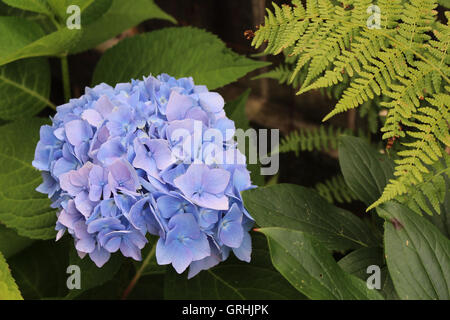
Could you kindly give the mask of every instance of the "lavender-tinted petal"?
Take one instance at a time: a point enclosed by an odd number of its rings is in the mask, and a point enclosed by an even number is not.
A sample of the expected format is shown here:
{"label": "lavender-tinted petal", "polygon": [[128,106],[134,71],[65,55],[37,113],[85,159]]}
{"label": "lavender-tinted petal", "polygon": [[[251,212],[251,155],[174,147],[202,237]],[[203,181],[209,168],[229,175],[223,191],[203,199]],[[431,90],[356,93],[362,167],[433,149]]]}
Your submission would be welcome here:
{"label": "lavender-tinted petal", "polygon": [[93,252],[89,253],[89,256],[94,263],[100,268],[109,260],[111,255],[110,254],[108,251],[101,247],[97,246],[95,250]]}
{"label": "lavender-tinted petal", "polygon": [[106,165],[109,165],[113,163],[117,160],[124,156],[125,153],[126,155],[126,150],[122,144],[120,140],[120,138],[114,138],[112,139],[111,139],[106,142],[100,147],[96,156],[99,161]]}
{"label": "lavender-tinted petal", "polygon": [[241,244],[238,248],[233,248],[233,252],[238,259],[249,263],[251,260],[251,253],[252,249],[251,238],[250,234],[248,232],[244,232],[243,240]]}
{"label": "lavender-tinted petal", "polygon": [[227,170],[221,169],[210,169],[203,177],[202,182],[203,190],[213,194],[219,194],[224,192],[229,182],[230,178],[230,174]]}
{"label": "lavender-tinted petal", "polygon": [[121,245],[122,240],[121,237],[112,237],[106,241],[103,246],[108,252],[113,253],[118,251]]}
{"label": "lavender-tinted petal", "polygon": [[93,133],[91,126],[85,121],[83,120],[73,120],[65,124],[65,131],[68,141],[74,146],[76,146],[80,144],[85,141],[87,141],[92,137]]}
{"label": "lavender-tinted petal", "polygon": [[214,113],[219,112],[223,109],[224,105],[224,100],[221,95],[215,92],[204,92],[198,94],[200,104],[206,111]]}
{"label": "lavender-tinted petal", "polygon": [[181,120],[185,118],[186,113],[193,105],[193,101],[189,97],[182,95],[175,91],[172,91],[169,98],[166,108],[166,116],[169,121],[177,120]]}
{"label": "lavender-tinted petal", "polygon": [[228,201],[228,197],[224,196],[217,196],[206,192],[201,195],[194,195],[190,198],[194,203],[202,207],[211,209],[220,210],[228,210],[229,206]]}
{"label": "lavender-tinted petal", "polygon": [[93,109],[88,109],[84,111],[82,115],[82,119],[86,121],[92,126],[99,128],[102,124],[104,120],[101,114],[97,111]]}

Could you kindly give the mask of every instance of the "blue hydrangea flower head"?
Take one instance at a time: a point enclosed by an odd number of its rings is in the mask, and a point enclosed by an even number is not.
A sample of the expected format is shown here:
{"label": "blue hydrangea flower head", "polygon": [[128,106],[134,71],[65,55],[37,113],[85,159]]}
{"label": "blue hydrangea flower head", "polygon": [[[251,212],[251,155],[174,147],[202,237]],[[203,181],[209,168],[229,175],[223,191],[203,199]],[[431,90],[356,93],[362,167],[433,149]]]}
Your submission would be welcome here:
{"label": "blue hydrangea flower head", "polygon": [[113,253],[120,251],[122,255],[141,261],[141,251],[147,243],[149,234],[159,237],[156,247],[156,257],[159,264],[171,264],[179,274],[189,268],[189,278],[227,259],[231,251],[238,259],[249,262],[251,253],[251,239],[249,233],[254,221],[244,207],[240,193],[244,190],[253,188],[243,155],[239,151],[233,137],[235,131],[234,122],[226,117],[223,98],[217,92],[210,92],[205,86],[195,85],[192,78],[177,79],[163,74],[158,76],[117,84],[115,88],[103,83],[92,88],[87,88],[84,95],[58,107],[51,126],[46,125],[41,128],[33,166],[42,172],[43,182],[37,189],[53,200],[52,207],[58,208],[56,229],[58,241],[66,232],[73,237],[76,249],[81,257],[88,255],[98,267],[103,266]]}

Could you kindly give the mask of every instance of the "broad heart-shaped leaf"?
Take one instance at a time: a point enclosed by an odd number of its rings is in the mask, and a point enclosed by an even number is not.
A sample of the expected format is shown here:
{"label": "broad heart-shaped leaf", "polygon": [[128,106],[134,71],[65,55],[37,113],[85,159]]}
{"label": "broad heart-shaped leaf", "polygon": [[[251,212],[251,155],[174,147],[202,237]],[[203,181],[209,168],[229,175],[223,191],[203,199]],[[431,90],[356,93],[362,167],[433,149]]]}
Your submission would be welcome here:
{"label": "broad heart-shaped leaf", "polygon": [[46,58],[33,58],[14,62],[0,67],[0,118],[9,120],[33,116],[48,105],[52,103],[48,101],[50,90],[50,81],[51,81],[49,64]]}
{"label": "broad heart-shaped leaf", "polygon": [[60,298],[66,296],[68,292],[67,283],[67,278],[71,275],[66,272],[69,265],[68,252],[73,243],[67,236],[57,242],[53,240],[43,241],[37,241],[19,254],[12,257],[8,260],[13,277],[15,278],[24,299]]}
{"label": "broad heart-shaped leaf", "polygon": [[119,270],[124,260],[120,253],[113,254],[108,262],[101,268],[97,267],[87,255],[82,259],[80,259],[73,245],[71,245],[69,260],[69,264],[77,266],[80,268],[81,282],[81,289],[72,289],[66,297],[66,299],[72,299],[84,292],[90,289],[103,285],[114,277]]}
{"label": "broad heart-shaped leaf", "polygon": [[[77,45],[70,49],[70,53],[78,53],[94,47],[99,44],[144,21],[150,19],[157,19],[166,20],[176,24],[176,20],[158,7],[153,0],[113,0],[108,10],[100,18],[86,26],[82,26],[83,33]],[[128,60],[121,56],[120,60],[124,62]],[[91,7],[94,5],[98,6],[95,2]]]}
{"label": "broad heart-shaped leaf", "polygon": [[45,35],[40,26],[36,23],[27,19],[18,17],[14,17],[0,16],[0,33],[2,36],[0,39],[0,61],[4,60],[28,44],[39,39]]}
{"label": "broad heart-shaped leaf", "polygon": [[267,63],[246,58],[235,53],[226,47],[224,43],[216,36],[206,31],[190,27],[183,27],[179,28],[167,28],[125,39],[105,53],[100,60],[94,73],[93,84],[105,82],[111,85],[121,82],[128,82],[132,78],[137,79],[151,74],[156,75],[166,73],[176,78],[192,76],[197,85],[205,85],[212,90],[232,82],[254,70],[267,65]]}
{"label": "broad heart-shaped leaf", "polygon": [[369,248],[361,248],[354,251],[347,255],[338,262],[338,264],[344,271],[353,275],[366,282],[372,273],[367,273],[368,267],[374,265],[380,267],[380,293],[388,300],[398,299],[396,292],[389,274],[387,268],[383,255],[383,249],[380,247],[371,247]]}
{"label": "broad heart-shaped leaf", "polygon": [[4,257],[0,251],[0,300],[22,300],[21,294],[11,274],[7,263]]}
{"label": "broad heart-shaped leaf", "polygon": [[48,5],[47,4],[46,0],[1,0],[5,3],[12,7],[24,10],[40,13],[47,14],[51,14],[51,12]]}
{"label": "broad heart-shaped leaf", "polygon": [[[79,3],[92,4],[88,6],[84,5],[79,8],[83,10],[81,14],[81,29],[69,29],[64,25],[59,29],[45,36],[39,25],[24,18],[16,17],[0,17],[0,58],[0,65],[28,57],[47,56],[59,56],[69,53],[77,53],[91,48],[98,44],[147,19],[158,18],[171,20],[171,17],[166,14],[150,0],[115,0],[110,4],[105,0],[97,0],[93,4],[91,0],[79,0]],[[105,14],[101,15],[104,9],[108,9]],[[62,2],[54,0],[55,5]],[[62,6],[58,10],[62,10]]]}
{"label": "broad heart-shaped leaf", "polygon": [[256,234],[252,234],[253,249],[252,250],[252,261],[249,263],[241,262],[231,256],[228,261],[221,263],[215,267],[205,271],[202,271],[197,275],[188,281],[186,273],[179,275],[169,265],[165,278],[165,299],[204,300],[241,300],[249,299],[253,300],[282,299],[304,299],[303,295],[297,292],[271,265],[270,258],[265,239],[260,235]]}
{"label": "broad heart-shaped leaf", "polygon": [[384,298],[375,290],[368,289],[365,282],[343,271],[335,261],[329,251],[316,239],[306,233],[286,228],[264,228],[258,230],[267,235],[272,261],[276,269],[298,290],[311,299],[324,299],[329,300],[333,299],[346,300],[354,299],[363,300],[379,300]]}
{"label": "broad heart-shaped leaf", "polygon": [[7,228],[0,224],[0,250],[6,258],[8,258],[16,254],[32,244],[34,240],[27,238],[19,236],[14,230]]}
{"label": "broad heart-shaped leaf", "polygon": [[279,184],[271,186],[248,190],[242,193],[245,206],[260,227],[279,227],[302,231],[313,236],[321,242],[330,250],[345,250],[378,245],[377,239],[373,236],[372,232],[362,220],[346,210],[333,206],[311,189],[291,184]]}
{"label": "broad heart-shaped leaf", "polygon": [[450,299],[450,240],[441,234],[438,229],[425,219],[406,207],[395,202],[388,202],[376,209],[379,215],[386,219],[384,240],[385,246],[385,252],[388,268],[396,290],[401,299]]}
{"label": "broad heart-shaped leaf", "polygon": [[[250,127],[249,121],[246,115],[245,110],[246,103],[248,99],[251,90],[249,88],[243,93],[235,100],[226,103],[224,109],[227,117],[234,121],[236,129],[248,130]],[[247,139],[244,146],[237,145],[241,152],[246,155],[247,163],[247,169],[250,171],[252,184],[260,186],[264,185],[264,177],[260,173],[260,166],[258,163],[254,164],[248,164],[250,158],[248,153],[251,149],[248,145],[249,141]]]}
{"label": "broad heart-shaped leaf", "polygon": [[369,145],[364,139],[350,136],[341,136],[339,142],[339,163],[346,182],[349,187],[356,195],[360,199],[367,205],[369,205],[376,201],[381,195],[385,186],[393,176],[393,161],[389,159],[386,155],[381,154]]}
{"label": "broad heart-shaped leaf", "polygon": [[44,35],[39,25],[24,18],[14,17],[0,17],[0,33],[2,36],[0,39],[0,65],[6,64],[23,58],[43,56],[55,56],[67,52],[70,48],[76,44],[81,35],[81,31],[75,29],[71,30],[65,27],[48,35]]}
{"label": "broad heart-shaped leaf", "polygon": [[39,136],[39,127],[49,121],[41,118],[31,118],[15,122],[0,127],[0,181],[1,185],[0,194],[0,221],[8,227],[16,230],[19,235],[35,239],[48,239],[53,238],[56,234],[54,230],[56,219],[56,215],[54,209],[50,208],[51,201],[44,194],[38,193],[35,189],[42,181],[41,175],[31,164],[34,157],[34,152]]}

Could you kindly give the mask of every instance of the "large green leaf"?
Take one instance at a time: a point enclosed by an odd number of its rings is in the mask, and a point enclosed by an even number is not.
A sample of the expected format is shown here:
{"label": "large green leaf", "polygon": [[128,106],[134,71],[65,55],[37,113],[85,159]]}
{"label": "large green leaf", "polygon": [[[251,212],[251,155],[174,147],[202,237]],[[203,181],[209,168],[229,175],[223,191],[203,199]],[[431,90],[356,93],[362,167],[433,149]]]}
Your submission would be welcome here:
{"label": "large green leaf", "polygon": [[245,206],[260,227],[282,227],[305,232],[310,234],[323,243],[329,250],[343,250],[371,246],[377,246],[378,242],[366,224],[350,212],[332,205],[314,191],[301,186],[289,184],[279,184],[250,190],[242,192]]}
{"label": "large green leaf", "polygon": [[122,41],[103,55],[96,68],[93,79],[94,85],[103,82],[113,85],[119,82],[126,82],[133,78],[141,78],[150,74],[157,75],[161,73],[166,73],[175,77],[183,77],[192,76],[196,84],[206,85],[212,90],[232,82],[254,70],[267,65],[267,63],[246,58],[235,53],[226,47],[224,43],[216,36],[203,30],[188,27],[168,28],[136,36]]}
{"label": "large green leaf", "polygon": [[[96,0],[91,2],[87,8],[82,12],[81,17],[81,22],[82,28],[89,28],[90,24],[95,22],[108,12],[113,3],[113,0]],[[79,45],[83,45],[82,42],[83,37],[82,35]],[[83,36],[87,31],[89,30],[83,30]],[[71,3],[72,3],[72,0],[66,0]]]}
{"label": "large green leaf", "polygon": [[35,189],[42,181],[41,175],[31,164],[34,157],[34,153],[35,147],[39,138],[39,128],[48,120],[36,118],[29,119],[15,122],[0,127],[0,182],[3,186],[0,190],[0,221],[8,227],[16,230],[19,235],[35,239],[47,239],[54,238],[55,234],[54,228],[56,220],[55,210],[50,207],[51,202],[45,195],[38,193]]}
{"label": "large green leaf", "polygon": [[2,36],[0,39],[0,61],[4,60],[28,44],[39,39],[45,35],[40,26],[36,23],[27,19],[18,17],[14,17],[0,16],[0,33]]}
{"label": "large green leaf", "polygon": [[[151,19],[161,19],[176,23],[175,19],[163,11],[155,4],[153,0],[113,0],[112,4],[106,13],[97,20],[82,28],[83,33],[78,44],[69,51],[72,53],[76,53],[84,51],[93,47],[146,20]],[[124,62],[124,56],[119,59]]]}
{"label": "large green leaf", "polygon": [[50,90],[50,68],[47,59],[43,58],[33,58],[14,62],[0,67],[0,118],[9,120],[33,116],[48,105],[53,105],[48,101]]}
{"label": "large green leaf", "polygon": [[34,240],[27,238],[19,236],[14,230],[7,228],[0,224],[0,250],[6,258],[8,258],[16,254],[33,243]]}
{"label": "large green leaf", "polygon": [[50,14],[51,12],[47,3],[45,0],[1,0],[5,3],[12,7],[20,9],[39,13]]}
{"label": "large green leaf", "polygon": [[224,262],[211,269],[201,272],[188,281],[186,274],[178,275],[171,266],[167,271],[165,279],[165,299],[180,299],[199,300],[206,299],[217,300],[227,299],[231,300],[252,299],[304,299],[271,265],[266,243],[265,238],[255,233],[252,237],[253,244],[252,261],[249,263],[239,262],[237,259],[229,257],[230,261]]}
{"label": "large green leaf", "polygon": [[347,184],[350,188],[357,196],[361,200],[367,205],[369,205],[376,201],[381,195],[385,186],[393,176],[393,161],[386,156],[380,153],[370,146],[364,139],[350,136],[342,136],[339,140],[339,161],[342,173]]}
{"label": "large green leaf", "polygon": [[[18,17],[0,17],[0,53],[0,65],[28,57],[47,56],[59,56],[69,53],[77,53],[91,48],[98,44],[147,19],[156,18],[171,20],[173,19],[166,14],[151,0],[137,0],[133,1],[123,0],[115,0],[111,3],[106,0],[92,2],[92,0],[77,0],[81,10],[81,29],[68,29],[63,22],[56,31],[45,35],[37,23]],[[66,4],[73,1],[58,1],[51,1],[52,8],[63,20],[70,15],[64,13],[67,8]]]}
{"label": "large green leaf", "polygon": [[[43,18],[51,16],[56,23],[58,19],[63,26],[67,20],[74,12],[67,12],[68,6],[75,5],[80,8],[81,15],[80,20],[81,25],[85,27],[92,22],[99,18],[108,11],[109,7],[111,7],[113,0],[4,0],[2,1],[10,6],[5,8],[0,7],[7,15],[22,16],[28,16],[33,14],[27,12],[21,13],[15,11],[14,8],[20,9],[36,13],[41,13],[45,15],[35,16],[41,23],[44,22]],[[53,30],[55,26],[53,22],[48,19],[45,23],[49,22],[49,26],[51,23]]]}
{"label": "large green leaf", "polygon": [[69,265],[68,253],[69,247],[73,242],[66,238],[64,238],[57,242],[53,240],[47,241],[37,241],[19,254],[12,257],[8,261],[10,265],[12,273],[25,299],[38,299],[63,297],[68,293],[67,282],[67,278],[71,275],[66,272]]}
{"label": "large green leaf", "polygon": [[11,274],[7,262],[0,251],[0,300],[22,300],[22,297],[18,288]]}
{"label": "large green leaf", "polygon": [[8,5],[2,0],[0,0],[0,16],[10,16],[27,17],[31,17],[39,15],[40,13],[33,12],[29,11],[24,11],[20,9]]}
{"label": "large green leaf", "polygon": [[0,65],[12,62],[16,60],[29,57],[46,56],[54,56],[67,52],[70,48],[76,44],[81,34],[80,30],[70,30],[67,28],[63,28],[47,35],[44,35],[39,25],[24,18],[14,17],[0,17],[0,33],[2,36],[0,39]]}
{"label": "large green leaf", "polygon": [[387,299],[398,299],[398,297],[393,286],[392,280],[388,272],[384,257],[383,249],[380,247],[372,247],[368,248],[361,248],[354,251],[347,255],[338,262],[339,266],[346,272],[366,281],[370,275],[367,272],[367,268],[372,265],[376,265],[380,268],[381,276],[381,284],[380,293]]}
{"label": "large green leaf", "polygon": [[285,228],[264,228],[259,230],[267,236],[273,264],[278,271],[298,290],[311,299],[356,299],[360,300],[373,299],[384,299],[376,290],[368,289],[365,282],[358,278],[343,271],[335,261],[329,251],[318,241],[307,233]]}
{"label": "large green leaf", "polygon": [[425,219],[406,207],[395,202],[389,202],[377,208],[378,213],[387,220],[385,224],[385,251],[388,268],[398,295],[403,299],[450,299],[450,240],[441,234],[438,229]]}

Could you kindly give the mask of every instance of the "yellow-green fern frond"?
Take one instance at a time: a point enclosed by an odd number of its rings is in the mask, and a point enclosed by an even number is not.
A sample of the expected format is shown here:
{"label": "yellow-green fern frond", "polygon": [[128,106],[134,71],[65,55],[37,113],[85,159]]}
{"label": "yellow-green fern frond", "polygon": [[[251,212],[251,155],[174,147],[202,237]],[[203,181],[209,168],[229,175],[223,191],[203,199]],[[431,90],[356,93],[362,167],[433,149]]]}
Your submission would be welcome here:
{"label": "yellow-green fern frond", "polygon": [[[258,46],[267,41],[266,53],[276,54],[285,48],[291,48],[289,59],[294,60],[290,80],[294,79],[300,71],[306,75],[298,94],[311,90],[333,87],[343,83],[345,87],[334,109],[325,117],[324,121],[337,114],[362,105],[366,106],[378,97],[384,97],[380,105],[388,110],[382,130],[384,139],[398,139],[400,148],[396,162],[395,174],[397,178],[390,183],[376,205],[411,191],[413,187],[421,184],[430,173],[429,167],[445,156],[442,150],[449,145],[449,119],[450,55],[448,51],[450,40],[450,26],[437,21],[436,0],[378,0],[376,4],[381,12],[378,28],[368,24],[372,0],[352,0],[340,5],[332,0],[308,0],[305,8],[297,1],[291,6],[280,8],[274,5],[274,11],[269,13],[265,24],[256,34],[254,45]],[[286,80],[290,72],[285,67],[283,76]],[[428,187],[428,198],[433,198]],[[447,19],[450,14],[445,12]]]}
{"label": "yellow-green fern frond", "polygon": [[[282,139],[278,148],[278,152],[281,153],[294,152],[298,156],[299,152],[304,151],[315,151],[313,150],[323,151],[336,150],[338,146],[338,137],[344,134],[353,135],[353,133],[350,129],[336,128],[332,126],[324,127],[326,126],[321,126],[318,128],[308,129],[302,128],[291,133]],[[359,132],[359,135],[363,136],[362,132]]]}
{"label": "yellow-green fern frond", "polygon": [[405,176],[398,180],[391,180],[385,189],[381,198],[368,209],[395,198],[409,207],[416,212],[420,214],[424,212],[432,216],[434,212],[441,214],[440,205],[444,200],[445,194],[448,189],[448,180],[450,177],[450,156],[445,153],[444,157],[435,162],[431,166],[427,166],[428,173],[425,174],[422,182],[412,185],[409,184]]}

